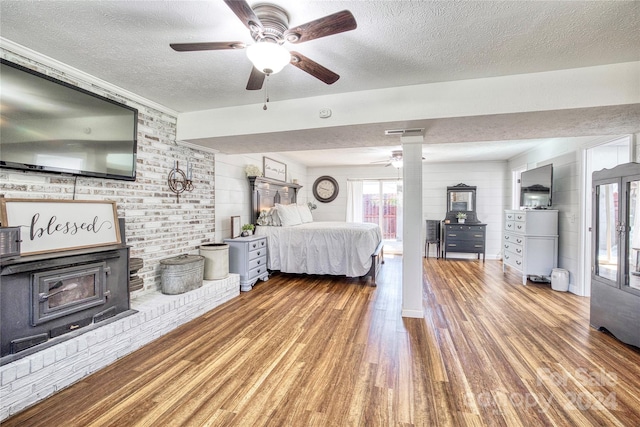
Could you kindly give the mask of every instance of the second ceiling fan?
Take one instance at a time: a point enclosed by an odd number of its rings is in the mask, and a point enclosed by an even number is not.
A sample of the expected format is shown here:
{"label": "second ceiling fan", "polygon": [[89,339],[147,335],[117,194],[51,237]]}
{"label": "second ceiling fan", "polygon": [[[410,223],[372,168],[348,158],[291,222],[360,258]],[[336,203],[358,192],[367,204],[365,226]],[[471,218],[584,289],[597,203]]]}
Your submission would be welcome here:
{"label": "second ceiling fan", "polygon": [[[370,162],[373,164],[378,163],[386,163],[383,167],[393,166],[398,169],[403,167],[403,150],[393,150],[390,157],[386,160]],[[423,162],[425,159],[425,157],[422,157]]]}
{"label": "second ceiling fan", "polygon": [[285,10],[275,5],[267,3],[256,4],[253,8],[244,0],[223,0],[226,4],[236,15],[250,31],[255,43],[248,46],[241,41],[221,42],[174,43],[169,46],[178,52],[195,51],[237,49],[247,48],[247,55],[254,64],[246,89],[251,90],[258,90],[262,88],[266,76],[276,73],[289,63],[327,84],[333,84],[339,79],[339,75],[295,51],[289,51],[283,47],[284,42],[295,44],[304,42],[355,29],[357,24],[352,14],[347,9],[289,29],[289,17]]}

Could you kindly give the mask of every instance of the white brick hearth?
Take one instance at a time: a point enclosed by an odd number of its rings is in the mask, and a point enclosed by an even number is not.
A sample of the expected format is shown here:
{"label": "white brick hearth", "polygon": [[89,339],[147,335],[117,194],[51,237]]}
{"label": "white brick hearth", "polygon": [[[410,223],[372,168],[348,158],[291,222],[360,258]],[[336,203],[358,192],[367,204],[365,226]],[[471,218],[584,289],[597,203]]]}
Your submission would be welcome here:
{"label": "white brick hearth", "polygon": [[95,329],[0,367],[0,421],[40,401],[121,358],[169,332],[179,326],[201,315],[239,295],[239,275],[231,274],[226,279],[211,281],[205,280],[201,288],[180,295],[164,295],[158,292],[144,294],[131,301],[131,308],[138,312]]}

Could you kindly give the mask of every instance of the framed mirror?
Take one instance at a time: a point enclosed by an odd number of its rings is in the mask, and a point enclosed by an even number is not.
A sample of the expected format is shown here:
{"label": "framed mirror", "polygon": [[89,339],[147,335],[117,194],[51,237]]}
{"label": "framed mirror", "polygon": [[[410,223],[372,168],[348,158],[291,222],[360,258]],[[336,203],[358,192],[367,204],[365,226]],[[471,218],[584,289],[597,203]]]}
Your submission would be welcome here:
{"label": "framed mirror", "polygon": [[466,222],[473,223],[477,222],[476,209],[476,187],[461,183],[454,186],[447,187],[447,212],[445,220],[454,220],[451,222],[456,222],[455,220],[458,213],[462,213],[466,214]]}
{"label": "framed mirror", "polygon": [[448,196],[448,210],[451,211],[462,212],[471,211],[475,211],[475,201],[474,199],[475,193],[471,191],[465,190],[455,190],[453,191],[449,191]]}

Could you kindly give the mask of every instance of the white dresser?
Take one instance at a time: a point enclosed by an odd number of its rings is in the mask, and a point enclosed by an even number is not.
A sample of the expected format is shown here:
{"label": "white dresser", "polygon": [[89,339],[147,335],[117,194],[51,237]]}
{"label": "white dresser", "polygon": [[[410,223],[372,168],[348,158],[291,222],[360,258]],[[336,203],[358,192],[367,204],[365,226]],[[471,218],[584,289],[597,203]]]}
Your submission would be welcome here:
{"label": "white dresser", "polygon": [[508,266],[521,272],[523,284],[526,285],[527,276],[531,275],[538,276],[550,276],[553,268],[557,268],[558,252],[558,210],[505,210],[505,227],[503,241],[503,273]]}
{"label": "white dresser", "polygon": [[267,268],[267,248],[266,237],[262,236],[250,236],[246,237],[240,237],[233,239],[226,239],[223,241],[229,245],[229,272],[240,274],[240,291],[250,291],[255,283],[260,279],[264,281],[268,280],[269,276]]}

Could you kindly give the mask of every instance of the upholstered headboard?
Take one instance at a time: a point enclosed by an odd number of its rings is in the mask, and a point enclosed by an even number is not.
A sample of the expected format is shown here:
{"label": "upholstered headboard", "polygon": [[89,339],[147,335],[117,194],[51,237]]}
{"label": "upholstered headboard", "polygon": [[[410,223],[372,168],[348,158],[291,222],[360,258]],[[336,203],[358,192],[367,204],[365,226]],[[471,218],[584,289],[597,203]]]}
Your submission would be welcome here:
{"label": "upholstered headboard", "polygon": [[251,208],[250,219],[252,224],[256,224],[257,218],[262,210],[268,210],[273,207],[277,203],[285,205],[290,204],[295,204],[297,201],[297,192],[302,186],[297,184],[289,183],[268,178],[260,177],[248,177],[249,181],[251,193]]}

